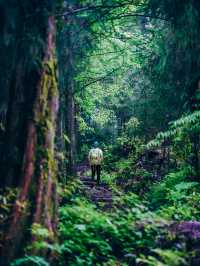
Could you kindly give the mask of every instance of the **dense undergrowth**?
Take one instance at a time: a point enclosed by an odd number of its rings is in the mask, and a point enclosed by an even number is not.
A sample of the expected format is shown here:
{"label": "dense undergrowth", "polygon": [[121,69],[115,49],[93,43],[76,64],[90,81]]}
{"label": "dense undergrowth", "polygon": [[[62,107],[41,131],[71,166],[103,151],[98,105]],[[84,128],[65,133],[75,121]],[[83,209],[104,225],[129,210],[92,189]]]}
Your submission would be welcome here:
{"label": "dense undergrowth", "polygon": [[[147,265],[152,266],[163,265],[161,266],[189,265],[192,255],[183,238],[174,233],[172,229],[175,222],[184,220],[199,219],[199,203],[200,199],[198,186],[196,182],[185,182],[188,169],[174,173],[170,173],[161,182],[154,184],[146,195],[144,199],[132,192],[128,192],[124,193],[120,188],[117,195],[114,199],[113,208],[110,212],[104,212],[82,196],[82,192],[79,188],[79,181],[71,181],[61,192],[62,195],[63,205],[59,210],[60,217],[59,232],[59,244],[54,245],[38,243],[38,248],[51,249],[54,253],[54,261],[51,265],[105,265],[109,266],[120,265]],[[25,259],[17,261],[11,265],[50,265],[41,258],[35,257],[26,257]],[[41,231],[37,234],[45,233]]]}
{"label": "dense undergrowth", "polygon": [[[29,252],[27,248],[27,256],[12,263],[12,266],[23,265],[39,265],[82,266],[86,265],[121,266],[135,265],[142,266],[172,266],[193,265],[199,245],[199,239],[189,239],[177,230],[177,225],[184,221],[198,221],[200,217],[200,190],[196,172],[190,160],[192,153],[188,153],[188,144],[190,140],[185,127],[178,130],[176,135],[171,138],[170,151],[170,160],[166,165],[166,160],[160,157],[163,149],[151,151],[146,151],[142,140],[128,136],[119,138],[114,146],[105,146],[106,153],[102,181],[112,188],[114,196],[112,209],[106,211],[96,206],[85,197],[79,179],[71,179],[64,185],[60,186],[61,207],[59,209],[60,220],[58,230],[58,239],[57,244],[43,241],[48,232],[41,228],[36,228],[34,233],[38,236],[34,248],[36,250],[48,250],[54,259],[49,263],[41,257],[28,256]],[[123,153],[123,157],[118,155]]]}
{"label": "dense undergrowth", "polygon": [[[161,266],[190,265],[195,253],[191,251],[192,242],[188,243],[184,236],[173,231],[173,226],[182,221],[199,220],[200,211],[199,206],[200,199],[199,192],[199,187],[197,182],[191,182],[187,180],[188,175],[191,174],[191,169],[186,168],[178,171],[167,174],[162,180],[153,184],[143,196],[132,192],[132,186],[129,192],[126,186],[126,192],[118,186],[118,175],[114,173],[112,178],[112,186],[116,194],[114,201],[112,210],[108,212],[103,211],[99,209],[86,199],[82,197],[80,192],[71,198],[70,201],[60,208],[60,231],[61,241],[59,261],[60,265],[140,265]],[[110,182],[108,174],[104,174],[104,182]],[[143,189],[139,186],[138,190]]]}
{"label": "dense undergrowth", "polygon": [[[140,265],[159,266],[194,265],[198,243],[198,239],[189,239],[176,229],[176,225],[184,221],[198,221],[200,217],[200,192],[197,173],[192,160],[194,155],[191,148],[194,131],[198,131],[198,120],[196,123],[190,117],[179,120],[173,124],[174,134],[166,133],[159,135],[159,147],[149,151],[145,150],[144,141],[127,133],[118,138],[115,145],[108,146],[104,149],[106,152],[104,170],[102,181],[109,185],[115,193],[113,207],[109,212],[102,211],[82,197],[81,191],[72,194],[70,201],[60,208],[60,218],[61,250],[60,265]],[[170,136],[167,146],[162,144]],[[156,144],[158,147],[158,140],[154,140]],[[153,141],[147,147],[152,146]],[[192,126],[187,125],[191,122]]]}

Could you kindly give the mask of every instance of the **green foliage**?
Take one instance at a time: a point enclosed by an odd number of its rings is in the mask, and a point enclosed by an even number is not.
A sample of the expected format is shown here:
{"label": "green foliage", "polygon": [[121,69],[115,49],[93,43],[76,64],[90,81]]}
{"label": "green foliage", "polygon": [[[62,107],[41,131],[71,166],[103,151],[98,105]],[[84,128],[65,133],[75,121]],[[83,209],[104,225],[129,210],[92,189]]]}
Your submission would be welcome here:
{"label": "green foliage", "polygon": [[190,169],[186,169],[188,168],[184,169],[174,173],[174,172],[168,174],[163,180],[163,181],[157,183],[152,186],[150,191],[148,195],[149,195],[148,198],[150,201],[152,207],[158,207],[163,205],[164,204],[169,204],[169,193],[174,190],[174,187],[179,184],[184,182],[188,176],[189,172],[190,174]]}
{"label": "green foliage", "polygon": [[132,137],[136,136],[138,128],[140,124],[140,123],[136,117],[131,117],[127,123],[125,125],[126,130],[125,131],[127,136],[134,138]]}
{"label": "green foliage", "polygon": [[84,201],[81,202],[79,202],[80,206],[66,207],[61,208],[61,221],[60,230],[61,240],[64,241],[61,247],[62,254],[63,254],[62,261],[61,265],[66,265],[66,263],[63,259],[67,257],[68,263],[67,265],[82,265],[85,263],[88,265],[93,265],[93,263],[97,263],[100,256],[102,261],[112,258],[110,254],[111,250],[111,246],[107,243],[106,239],[115,229],[113,225],[109,223],[109,222],[104,215],[95,211],[93,207],[89,205],[85,205]]}
{"label": "green foliage", "polygon": [[132,175],[133,175],[133,162],[130,160],[126,159],[122,159],[118,161],[115,165],[116,165],[116,169],[118,172],[118,176],[122,178],[127,179]]}
{"label": "green foliage", "polygon": [[[136,261],[139,263],[145,263],[145,265],[150,266],[178,266],[187,265],[187,261],[186,260],[187,256],[186,253],[178,251],[172,250],[166,250],[156,249],[152,251],[157,255],[156,257],[151,256],[143,256]],[[158,255],[160,257],[158,258],[157,258]]]}
{"label": "green foliage", "polygon": [[32,227],[32,232],[33,236],[37,237],[38,240],[42,240],[49,237],[49,233],[48,229],[41,226],[40,224],[34,223]]}
{"label": "green foliage", "polygon": [[170,129],[168,131],[159,133],[155,139],[147,144],[147,148],[150,148],[161,145],[167,141],[171,140],[171,159],[175,161],[179,167],[184,167],[189,165],[194,169],[193,174],[191,171],[191,175],[198,176],[200,167],[199,161],[200,155],[199,150],[199,146],[200,118],[200,112],[198,111],[183,117],[171,123]]}
{"label": "green foliage", "polygon": [[[118,196],[114,200],[114,209],[109,214],[98,211],[82,198],[82,202],[70,201],[72,205],[62,207],[61,212],[61,222],[60,226],[62,241],[61,263],[73,265],[106,265],[111,261],[123,261],[129,264],[143,263],[145,265],[185,265],[186,250],[179,250],[172,248],[157,249],[159,245],[157,238],[165,236],[165,245],[167,240],[161,226],[167,227],[167,220],[186,220],[199,218],[199,208],[197,207],[199,200],[197,184],[188,178],[195,175],[193,159],[195,144],[198,151],[199,144],[194,139],[199,133],[199,111],[192,113],[193,105],[190,100],[196,97],[199,64],[200,60],[196,57],[199,52],[199,5],[191,1],[167,1],[149,0],[137,2],[109,12],[105,15],[102,11],[102,23],[95,22],[91,27],[93,36],[98,39],[98,44],[87,52],[87,60],[80,60],[78,66],[80,70],[76,78],[77,86],[76,99],[80,108],[79,121],[79,135],[80,151],[86,154],[81,159],[85,158],[93,140],[98,139],[101,143],[105,153],[104,170],[102,180],[114,188]],[[168,173],[164,178],[158,166],[146,167],[139,161],[144,152],[144,143],[161,131],[156,139],[148,144],[148,148],[159,147],[163,144],[168,146],[169,157]],[[146,12],[147,18],[126,18],[119,21],[112,19],[113,14],[117,17],[127,12]],[[90,19],[95,15],[91,10],[91,16],[86,11],[80,17]],[[169,130],[167,129],[169,121],[174,121]],[[138,195],[146,199],[147,203],[142,200]],[[113,5],[115,0],[108,3]],[[154,16],[158,19],[149,19]],[[188,114],[184,118],[183,113]]]}
{"label": "green foliage", "polygon": [[23,258],[18,259],[11,263],[11,266],[50,266],[50,264],[41,257],[35,256],[26,256]]}
{"label": "green foliage", "polygon": [[[51,237],[46,229],[37,224],[33,224],[32,233],[38,239],[27,249],[56,251],[60,256],[59,265],[92,265],[142,265],[160,266],[185,265],[186,250],[177,250],[175,246],[157,249],[163,236],[165,245],[169,240],[166,232],[169,220],[179,220],[199,219],[199,193],[198,184],[188,179],[198,173],[195,168],[194,155],[198,164],[199,153],[200,111],[189,113],[192,109],[199,108],[191,103],[198,98],[197,85],[200,65],[199,54],[199,4],[194,1],[153,0],[117,1],[113,0],[105,1],[74,1],[65,1],[66,14],[58,24],[61,30],[58,35],[64,39],[59,51],[61,60],[60,83],[62,88],[61,97],[66,94],[70,79],[74,86],[75,101],[79,113],[76,118],[78,126],[79,161],[84,160],[94,139],[98,139],[104,148],[106,172],[102,174],[102,180],[115,189],[117,195],[113,203],[113,208],[109,213],[99,210],[81,195],[79,180],[68,180],[65,186],[59,187],[59,194],[61,198],[59,233],[60,246],[49,244],[46,239]],[[170,141],[170,159],[174,160],[176,169],[171,170],[165,177],[159,176],[159,181],[155,180],[151,171],[138,164],[138,160],[144,151],[144,139],[147,140],[160,131],[157,137],[146,146],[150,148],[160,146]],[[26,32],[21,52],[27,49],[28,72],[40,68],[41,63],[38,57],[43,49],[43,28],[39,31],[33,22],[36,16],[29,12],[34,9],[31,2],[22,6],[29,17],[26,27],[17,26],[21,28],[30,29],[29,24],[34,26],[30,33]],[[15,195],[9,190],[7,194],[0,197],[0,206],[3,211],[1,217],[6,221]],[[49,265],[41,257],[28,256],[15,261],[13,265]],[[46,18],[46,10],[51,11],[53,1],[43,9],[38,19],[42,21]],[[8,46],[16,38],[7,36],[3,36]],[[63,134],[64,143],[71,144],[68,136]],[[9,22],[9,28],[14,32],[14,23]],[[176,119],[167,131],[168,122]],[[65,111],[66,101],[61,109]],[[76,13],[77,7],[83,10]],[[62,121],[65,128],[65,116]],[[40,151],[41,155],[45,155],[45,151]],[[188,114],[178,119],[184,113]]]}
{"label": "green foliage", "polygon": [[81,183],[79,179],[77,178],[72,177],[67,180],[66,184],[60,184],[58,188],[58,192],[59,196],[63,203],[70,203],[76,196],[76,192],[80,190],[80,185]]}
{"label": "green foliage", "polygon": [[[135,194],[131,193],[121,194],[114,200],[114,210],[110,213],[101,212],[83,198],[78,198],[70,205],[66,205],[60,208],[60,225],[59,230],[61,239],[59,265],[113,265],[119,261],[124,265],[131,263],[135,263],[138,259],[144,257],[148,254],[156,261],[157,257],[155,250],[158,244],[160,238],[164,237],[165,241],[169,241],[166,234],[168,223],[161,219],[155,214],[149,211],[144,202]],[[181,265],[179,258],[179,252],[175,250],[169,250],[162,249],[160,255],[162,259],[165,255],[164,262],[170,262],[176,255],[178,260],[177,265]]]}
{"label": "green foliage", "polygon": [[11,209],[13,203],[16,198],[18,191],[16,188],[8,188],[8,186],[5,190],[1,190],[0,199],[0,204],[1,216],[1,220],[3,220],[6,218],[3,216],[7,216],[9,213]]}
{"label": "green foliage", "polygon": [[102,182],[108,185],[113,189],[116,189],[116,177],[117,177],[115,173],[109,172],[111,171],[107,172],[103,171],[101,175],[101,178]]}
{"label": "green foliage", "polygon": [[169,220],[173,219],[174,220],[182,220],[199,219],[199,210],[198,206],[199,198],[199,190],[197,182],[189,182],[187,179],[191,173],[191,169],[186,169],[182,170],[168,174],[162,181],[157,183],[153,185],[148,193],[146,198],[149,202],[149,206],[152,210],[156,210],[157,214],[162,217]]}
{"label": "green foliage", "polygon": [[3,239],[3,236],[5,224],[7,224],[11,210],[12,210],[13,204],[17,196],[18,190],[19,189],[14,188],[10,188],[8,187],[3,190],[4,189],[0,189],[0,243]]}
{"label": "green foliage", "polygon": [[143,195],[149,191],[150,187],[151,187],[153,182],[152,173],[143,168],[136,168],[134,176],[132,179],[132,183],[131,181],[128,185],[127,183],[127,187],[129,190],[141,195]]}
{"label": "green foliage", "polygon": [[184,116],[177,120],[173,122],[171,122],[170,126],[170,130],[163,132],[158,133],[155,139],[155,140],[152,141],[148,143],[147,147],[150,148],[157,146],[159,146],[166,140],[170,138],[173,139],[178,142],[179,141],[181,141],[185,136],[185,138],[191,133],[196,132],[194,133],[199,133],[200,131],[200,111],[195,111],[195,112],[186,116]]}

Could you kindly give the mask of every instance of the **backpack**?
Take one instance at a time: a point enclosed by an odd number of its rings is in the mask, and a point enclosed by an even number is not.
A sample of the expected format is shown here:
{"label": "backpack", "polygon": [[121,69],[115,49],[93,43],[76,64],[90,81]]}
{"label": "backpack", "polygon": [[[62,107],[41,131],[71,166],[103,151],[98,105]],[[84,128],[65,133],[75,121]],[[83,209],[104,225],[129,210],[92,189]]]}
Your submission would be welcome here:
{"label": "backpack", "polygon": [[94,148],[90,150],[89,155],[89,160],[91,164],[100,164],[102,160],[102,152],[99,148],[95,148],[94,150]]}

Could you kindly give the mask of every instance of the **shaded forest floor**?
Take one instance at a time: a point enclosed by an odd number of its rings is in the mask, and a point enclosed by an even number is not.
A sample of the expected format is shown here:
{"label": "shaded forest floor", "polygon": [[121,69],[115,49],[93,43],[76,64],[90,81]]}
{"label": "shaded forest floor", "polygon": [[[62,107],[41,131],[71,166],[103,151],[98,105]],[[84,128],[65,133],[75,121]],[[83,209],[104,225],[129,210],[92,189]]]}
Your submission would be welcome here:
{"label": "shaded forest floor", "polygon": [[112,208],[113,196],[112,198],[113,194],[112,190],[108,185],[108,184],[101,182],[100,185],[97,185],[97,182],[92,180],[91,176],[88,176],[87,174],[90,169],[87,164],[82,164],[84,165],[79,165],[77,168],[77,172],[80,179],[82,185],[81,185],[84,191],[86,197],[88,197],[97,207],[101,207],[105,210]]}
{"label": "shaded forest floor", "polygon": [[[153,183],[152,178],[146,175],[144,169],[138,177],[138,168],[141,172],[141,165],[137,164],[136,175],[132,175],[129,163],[123,167],[122,162],[117,161],[116,168],[106,173],[106,165],[103,167],[101,184],[99,186],[91,180],[91,173],[88,165],[84,163],[77,165],[78,178],[71,178],[64,187],[60,188],[61,203],[59,210],[59,225],[58,229],[59,239],[59,244],[51,244],[39,239],[35,246],[41,249],[47,247],[55,252],[55,262],[49,265],[70,266],[164,266],[200,266],[200,240],[199,203],[200,201],[199,184],[195,182],[190,182],[187,180],[189,173],[183,169],[166,175]],[[12,266],[23,265],[30,265],[28,264],[19,264],[17,260]],[[36,265],[46,266],[50,264],[41,264]],[[131,163],[131,169],[134,167]],[[43,230],[38,232],[42,234]]]}
{"label": "shaded forest floor", "polygon": [[[165,266],[187,265],[200,266],[200,223],[189,218],[190,214],[186,218],[186,211],[187,205],[182,199],[190,186],[192,190],[196,183],[192,182],[178,181],[180,190],[183,195],[179,195],[180,199],[174,199],[174,203],[160,202],[165,199],[164,190],[161,189],[161,198],[154,192],[154,196],[150,193],[146,195],[142,193],[140,196],[129,191],[116,191],[112,186],[102,181],[98,187],[95,181],[91,181],[90,169],[87,164],[81,164],[77,166],[77,172],[81,182],[80,188],[83,193],[83,196],[96,206],[94,210],[98,215],[108,217],[110,223],[119,230],[119,239],[115,239],[116,235],[109,236],[106,242],[110,244],[114,257],[116,256],[118,260],[112,260],[107,264],[96,263],[99,265],[147,265],[156,266],[160,265]],[[160,176],[157,184],[150,184],[155,188],[164,182]],[[176,190],[176,180],[172,188],[175,194],[171,196],[177,197]],[[115,245],[119,245],[122,250],[118,254]],[[159,208],[150,205],[156,202],[160,204]],[[168,183],[177,177],[172,175],[172,178],[168,177]],[[136,187],[138,177],[132,177]],[[144,185],[143,189],[146,190],[145,186],[149,183],[145,184],[141,176],[141,181]],[[117,217],[119,224],[115,224],[114,219]],[[176,200],[183,205],[176,206]],[[100,232],[96,232],[96,237],[98,240]],[[148,198],[149,194],[152,198]],[[123,251],[124,245],[126,249]],[[195,201],[193,206],[195,207]]]}

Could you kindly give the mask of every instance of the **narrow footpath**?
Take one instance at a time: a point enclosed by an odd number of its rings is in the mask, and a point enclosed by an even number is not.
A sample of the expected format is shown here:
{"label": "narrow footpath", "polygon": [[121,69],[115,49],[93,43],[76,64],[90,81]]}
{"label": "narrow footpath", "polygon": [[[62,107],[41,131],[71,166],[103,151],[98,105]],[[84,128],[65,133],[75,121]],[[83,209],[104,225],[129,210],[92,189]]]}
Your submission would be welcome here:
{"label": "narrow footpath", "polygon": [[81,181],[81,186],[84,192],[86,197],[92,201],[95,205],[103,209],[104,210],[108,210],[112,208],[113,197],[113,193],[111,188],[106,184],[102,182],[101,181],[100,185],[97,185],[96,181],[92,181],[92,180],[91,176],[88,176],[86,175],[89,170],[90,172],[90,169],[88,165],[86,164],[82,164],[77,166],[77,173]]}

